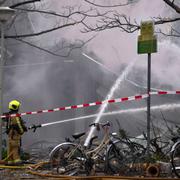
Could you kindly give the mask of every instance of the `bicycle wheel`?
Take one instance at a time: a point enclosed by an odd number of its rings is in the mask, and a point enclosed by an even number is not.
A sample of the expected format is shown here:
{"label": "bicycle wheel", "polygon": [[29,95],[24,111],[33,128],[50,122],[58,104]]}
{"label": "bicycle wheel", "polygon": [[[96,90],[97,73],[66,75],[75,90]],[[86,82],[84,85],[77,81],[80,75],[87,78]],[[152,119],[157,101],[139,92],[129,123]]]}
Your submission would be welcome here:
{"label": "bicycle wheel", "polygon": [[173,149],[171,153],[171,161],[174,173],[175,173],[177,177],[180,177],[180,142],[176,143],[172,148]]}
{"label": "bicycle wheel", "polygon": [[144,155],[144,149],[143,149],[135,143],[132,142],[130,143],[123,141],[116,141],[112,143],[112,144],[109,148],[106,155],[106,172],[108,172],[110,174],[129,175],[133,175],[138,173],[136,169],[134,168],[133,167],[134,164],[140,162]]}
{"label": "bicycle wheel", "polygon": [[128,168],[127,169],[129,160],[130,161],[129,157],[130,153],[130,150],[127,144],[123,142],[119,141],[115,141],[117,142],[113,142],[107,151],[106,158],[106,167],[105,169],[108,174],[118,174],[125,175]]}
{"label": "bicycle wheel", "polygon": [[58,174],[67,175],[78,175],[85,172],[84,168],[85,156],[81,150],[79,149],[77,144],[76,144],[68,142],[57,145],[51,152],[50,155],[50,160],[51,166],[53,171],[56,170]]}

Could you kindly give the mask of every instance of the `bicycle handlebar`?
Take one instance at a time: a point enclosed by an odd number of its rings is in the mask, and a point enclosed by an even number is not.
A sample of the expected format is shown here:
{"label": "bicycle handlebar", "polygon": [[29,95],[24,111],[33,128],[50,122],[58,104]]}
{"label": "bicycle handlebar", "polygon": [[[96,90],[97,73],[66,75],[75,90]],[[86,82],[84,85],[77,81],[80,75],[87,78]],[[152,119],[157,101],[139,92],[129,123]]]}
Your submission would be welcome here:
{"label": "bicycle handlebar", "polygon": [[93,123],[89,125],[89,127],[93,126],[97,126],[95,127],[100,126],[105,127],[106,126],[110,126],[110,124],[108,120],[106,123]]}

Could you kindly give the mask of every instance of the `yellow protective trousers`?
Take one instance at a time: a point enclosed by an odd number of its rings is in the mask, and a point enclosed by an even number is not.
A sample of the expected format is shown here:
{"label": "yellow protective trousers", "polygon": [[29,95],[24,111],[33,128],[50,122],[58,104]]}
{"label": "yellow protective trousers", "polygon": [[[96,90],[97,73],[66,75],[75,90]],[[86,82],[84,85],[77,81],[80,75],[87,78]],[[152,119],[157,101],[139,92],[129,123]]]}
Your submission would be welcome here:
{"label": "yellow protective trousers", "polygon": [[8,148],[7,157],[8,157],[7,159],[8,163],[17,163],[21,161],[20,156],[20,147],[21,135],[19,134],[18,133],[16,130],[11,129],[8,135]]}

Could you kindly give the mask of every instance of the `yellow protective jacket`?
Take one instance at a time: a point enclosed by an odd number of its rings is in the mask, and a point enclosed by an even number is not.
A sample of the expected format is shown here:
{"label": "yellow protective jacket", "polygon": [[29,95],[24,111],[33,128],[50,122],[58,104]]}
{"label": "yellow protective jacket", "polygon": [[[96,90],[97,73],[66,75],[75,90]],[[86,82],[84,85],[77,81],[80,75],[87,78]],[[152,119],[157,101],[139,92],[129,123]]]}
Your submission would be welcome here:
{"label": "yellow protective jacket", "polygon": [[21,117],[9,117],[7,129],[7,135],[12,129],[12,131],[16,131],[17,133],[21,135],[26,131],[27,131],[27,129],[25,125],[24,124],[23,119],[22,121]]}

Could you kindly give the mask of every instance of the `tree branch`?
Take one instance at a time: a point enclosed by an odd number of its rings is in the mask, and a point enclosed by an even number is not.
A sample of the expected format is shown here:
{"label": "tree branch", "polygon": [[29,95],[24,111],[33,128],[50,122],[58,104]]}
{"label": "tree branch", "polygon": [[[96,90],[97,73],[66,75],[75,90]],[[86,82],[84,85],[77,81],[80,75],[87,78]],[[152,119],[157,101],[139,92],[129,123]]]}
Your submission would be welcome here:
{"label": "tree branch", "polygon": [[178,18],[159,18],[160,20],[154,22],[155,24],[156,25],[169,23],[179,21],[180,19],[180,17],[176,17]]}
{"label": "tree branch", "polygon": [[159,30],[158,34],[159,33],[165,36],[176,37],[180,37],[180,32],[172,28],[171,29],[170,33],[166,33],[160,30]]}
{"label": "tree branch", "polygon": [[30,42],[20,39],[15,38],[15,40],[16,40],[22,43],[26,44],[30,46],[38,49],[45,52],[54,56],[65,57],[67,56],[63,56],[50,51],[51,50],[48,50],[44,48],[38,46]]}
{"label": "tree branch", "polygon": [[8,35],[4,37],[6,38],[22,38],[35,36],[39,36],[53,31],[63,28],[75,25],[80,23],[81,22],[82,22],[82,20],[78,22],[77,22],[66,24],[52,28],[42,31],[35,33],[26,34],[18,35]]}
{"label": "tree branch", "polygon": [[109,13],[113,11],[108,11],[104,13],[100,13],[97,11],[95,15],[91,14],[88,13],[92,11],[92,9],[90,9],[86,11],[82,11],[78,10],[80,11],[69,12],[66,16],[65,14],[61,14],[51,11],[46,11],[35,9],[31,9],[19,8],[15,8],[15,9],[27,12],[32,12],[32,13],[34,12],[46,14],[59,17],[65,18],[69,18],[74,15],[83,15],[85,18],[85,16],[88,17],[97,17],[97,15],[100,16],[104,16]]}
{"label": "tree branch", "polygon": [[91,38],[84,42],[80,40],[79,41],[75,40],[77,41],[73,44],[70,44],[66,46],[65,47],[62,42],[62,47],[57,51],[69,50],[68,51],[68,52],[63,55],[64,54],[58,54],[52,51],[36,45],[31,42],[30,42],[17,38],[14,39],[20,42],[28,45],[34,48],[36,48],[40,50],[45,52],[54,56],[63,57],[68,57],[71,53],[73,50],[82,48],[82,47],[96,37],[96,35],[92,37]]}
{"label": "tree branch", "polygon": [[104,16],[103,15],[99,21],[99,24],[97,24],[93,27],[90,26],[83,22],[82,23],[85,27],[84,31],[81,32],[101,31],[106,30],[106,29],[119,28],[123,31],[127,32],[128,33],[132,33],[139,29],[141,27],[137,24],[132,24],[130,20],[130,18],[128,18],[124,15],[114,14],[114,17]]}
{"label": "tree branch", "polygon": [[174,0],[173,1],[167,0],[163,0],[163,1],[176,11],[178,13],[180,13],[180,7],[174,3]]}
{"label": "tree branch", "polygon": [[20,6],[27,4],[34,3],[39,1],[40,2],[42,0],[28,0],[30,1],[21,2],[10,6],[11,9],[12,7],[12,9],[17,7]]}
{"label": "tree branch", "polygon": [[76,14],[81,14],[81,12],[74,12],[67,15],[61,14],[51,11],[46,11],[34,9],[29,9],[19,8],[15,8],[15,9],[27,12],[34,12],[46,14],[60,17],[64,18],[68,18],[73,15]]}
{"label": "tree branch", "polygon": [[129,2],[122,4],[110,5],[108,6],[107,4],[107,6],[95,3],[88,0],[83,0],[86,2],[94,6],[100,7],[103,8],[111,8],[116,7],[129,5],[130,3]]}

